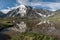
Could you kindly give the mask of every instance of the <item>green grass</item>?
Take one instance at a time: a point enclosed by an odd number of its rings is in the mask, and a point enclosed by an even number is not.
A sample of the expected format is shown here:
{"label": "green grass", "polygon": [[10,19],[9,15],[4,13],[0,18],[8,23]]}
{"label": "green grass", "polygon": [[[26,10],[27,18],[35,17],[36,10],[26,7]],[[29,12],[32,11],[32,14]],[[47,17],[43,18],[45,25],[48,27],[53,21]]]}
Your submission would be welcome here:
{"label": "green grass", "polygon": [[11,40],[55,40],[55,38],[51,36],[41,34],[35,33],[20,33],[16,35],[13,35],[11,38]]}
{"label": "green grass", "polygon": [[13,23],[8,20],[2,19],[0,19],[0,30],[1,30],[8,27],[13,27]]}
{"label": "green grass", "polygon": [[53,37],[49,37],[49,40],[55,40],[55,38]]}
{"label": "green grass", "polygon": [[49,17],[48,20],[52,20],[55,21],[60,22],[60,14],[57,14],[59,15],[55,15],[54,17]]}

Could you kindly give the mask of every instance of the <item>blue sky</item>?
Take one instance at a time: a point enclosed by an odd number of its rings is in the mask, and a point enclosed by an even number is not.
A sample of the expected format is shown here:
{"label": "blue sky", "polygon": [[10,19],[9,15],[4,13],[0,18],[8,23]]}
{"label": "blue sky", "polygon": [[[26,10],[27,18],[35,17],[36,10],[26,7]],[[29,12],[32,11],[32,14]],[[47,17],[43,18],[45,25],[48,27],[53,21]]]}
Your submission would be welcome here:
{"label": "blue sky", "polygon": [[6,8],[15,6],[16,3],[17,5],[17,1],[15,0],[0,0],[0,9],[8,9]]}
{"label": "blue sky", "polygon": [[60,9],[60,0],[0,0],[0,10],[4,11],[9,10],[8,8],[10,8],[10,9],[16,7],[20,5],[20,4],[27,5],[31,6],[35,8],[42,8],[53,11]]}
{"label": "blue sky", "polygon": [[46,2],[60,2],[59,0],[29,0],[31,1],[35,1]]}

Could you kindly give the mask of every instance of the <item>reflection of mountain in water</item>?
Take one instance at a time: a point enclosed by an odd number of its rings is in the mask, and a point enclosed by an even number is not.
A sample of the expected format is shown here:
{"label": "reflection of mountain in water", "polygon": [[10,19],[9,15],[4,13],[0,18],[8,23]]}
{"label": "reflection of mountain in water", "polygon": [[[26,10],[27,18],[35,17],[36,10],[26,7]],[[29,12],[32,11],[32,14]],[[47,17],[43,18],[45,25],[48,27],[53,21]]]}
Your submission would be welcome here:
{"label": "reflection of mountain in water", "polygon": [[38,33],[50,34],[49,35],[51,34],[58,35],[60,34],[60,28],[59,30],[57,26],[56,28],[57,23],[56,25],[55,22],[47,20],[43,20],[45,21],[13,21],[13,22],[15,26],[10,28],[5,29],[2,31],[8,30],[6,29],[11,30],[19,32],[27,32],[25,31],[29,32],[33,32],[36,33],[34,32]]}
{"label": "reflection of mountain in water", "polygon": [[20,32],[25,32],[25,31],[27,28],[25,23],[23,22],[25,21],[17,22],[13,21],[15,26],[13,27],[7,28],[2,31],[6,31],[10,30]]}
{"label": "reflection of mountain in water", "polygon": [[16,25],[11,29],[19,32],[25,32],[26,28],[26,23],[25,25],[24,21],[16,23]]}
{"label": "reflection of mountain in water", "polygon": [[[46,32],[46,31],[49,32],[49,31],[52,32],[52,31],[55,31],[56,29],[54,23],[52,22],[44,20],[44,21],[40,21],[40,22],[27,22],[27,24],[29,24],[28,27],[30,27],[30,31],[32,31],[32,32]],[[30,23],[30,24],[29,23]]]}

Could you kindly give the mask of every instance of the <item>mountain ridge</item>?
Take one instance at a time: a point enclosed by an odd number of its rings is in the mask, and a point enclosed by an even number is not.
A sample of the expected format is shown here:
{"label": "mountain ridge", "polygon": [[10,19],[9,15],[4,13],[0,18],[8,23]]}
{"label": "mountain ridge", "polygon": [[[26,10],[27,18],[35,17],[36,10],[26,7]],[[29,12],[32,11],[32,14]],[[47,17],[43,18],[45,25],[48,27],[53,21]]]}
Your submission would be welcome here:
{"label": "mountain ridge", "polygon": [[[41,18],[43,16],[41,16],[37,13],[42,13],[40,14],[44,16],[45,15],[46,16],[51,15],[53,13],[54,14],[54,12],[47,10],[40,8],[42,9],[35,9],[30,6],[27,6],[23,5],[27,8],[26,12],[26,16],[25,14],[24,17],[28,17],[35,18]],[[17,9],[14,9],[10,11],[6,14],[5,13],[6,17],[12,17],[17,16],[21,16],[21,14],[17,12],[21,11],[20,10],[19,6]],[[4,14],[4,13],[3,12],[3,14]],[[17,15],[17,13],[18,13],[18,14]],[[0,15],[1,15],[1,14],[0,13]],[[52,16],[53,16],[53,15],[52,15]]]}

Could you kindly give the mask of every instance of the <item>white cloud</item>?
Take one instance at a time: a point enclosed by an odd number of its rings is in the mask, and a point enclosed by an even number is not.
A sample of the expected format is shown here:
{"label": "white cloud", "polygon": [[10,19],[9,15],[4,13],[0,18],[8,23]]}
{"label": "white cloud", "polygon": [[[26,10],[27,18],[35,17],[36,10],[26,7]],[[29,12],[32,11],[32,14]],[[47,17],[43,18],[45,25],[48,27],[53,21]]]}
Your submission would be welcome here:
{"label": "white cloud", "polygon": [[60,3],[52,2],[40,2],[36,3],[31,3],[31,6],[34,6],[32,7],[40,5],[39,6],[41,7],[45,7],[43,8],[47,7],[50,9],[48,10],[55,11],[59,9],[60,9]]}
{"label": "white cloud", "polygon": [[30,4],[29,0],[17,0],[17,2],[23,5],[30,5]]}
{"label": "white cloud", "polygon": [[5,14],[6,14],[11,10],[9,9],[3,9],[1,10],[0,11],[1,11]]}
{"label": "white cloud", "polygon": [[[41,0],[31,0],[34,2],[29,2],[29,0],[18,0],[16,1],[20,4],[32,6],[34,7],[35,6],[40,5],[40,6],[45,8],[46,7],[50,8],[49,9],[49,10],[54,11],[60,9],[60,3],[58,2],[44,2]],[[8,9],[4,9],[0,10],[1,11],[6,14],[7,13],[11,10],[14,9],[18,8],[20,5],[16,4],[16,6],[11,8],[8,7]],[[56,0],[56,1],[57,1],[58,0]]]}
{"label": "white cloud", "polygon": [[45,3],[41,5],[42,7],[42,5],[45,6],[49,7],[50,9],[48,10],[54,11],[60,9],[60,3]]}
{"label": "white cloud", "polygon": [[36,6],[37,4],[43,7],[49,7],[49,10],[54,11],[60,9],[60,3],[38,3],[33,6]]}
{"label": "white cloud", "polygon": [[18,2],[18,3],[26,5],[35,6],[39,5],[43,7],[47,6],[49,9],[49,10],[54,11],[60,9],[60,2],[59,4],[60,1],[58,0],[53,0],[57,2],[44,2],[41,0],[31,0],[34,2],[29,2],[29,0],[17,0]]}
{"label": "white cloud", "polygon": [[5,14],[6,14],[10,11],[14,9],[16,9],[20,6],[18,5],[14,6],[16,7],[9,8],[8,6],[8,9],[4,9],[0,10],[1,11]]}

